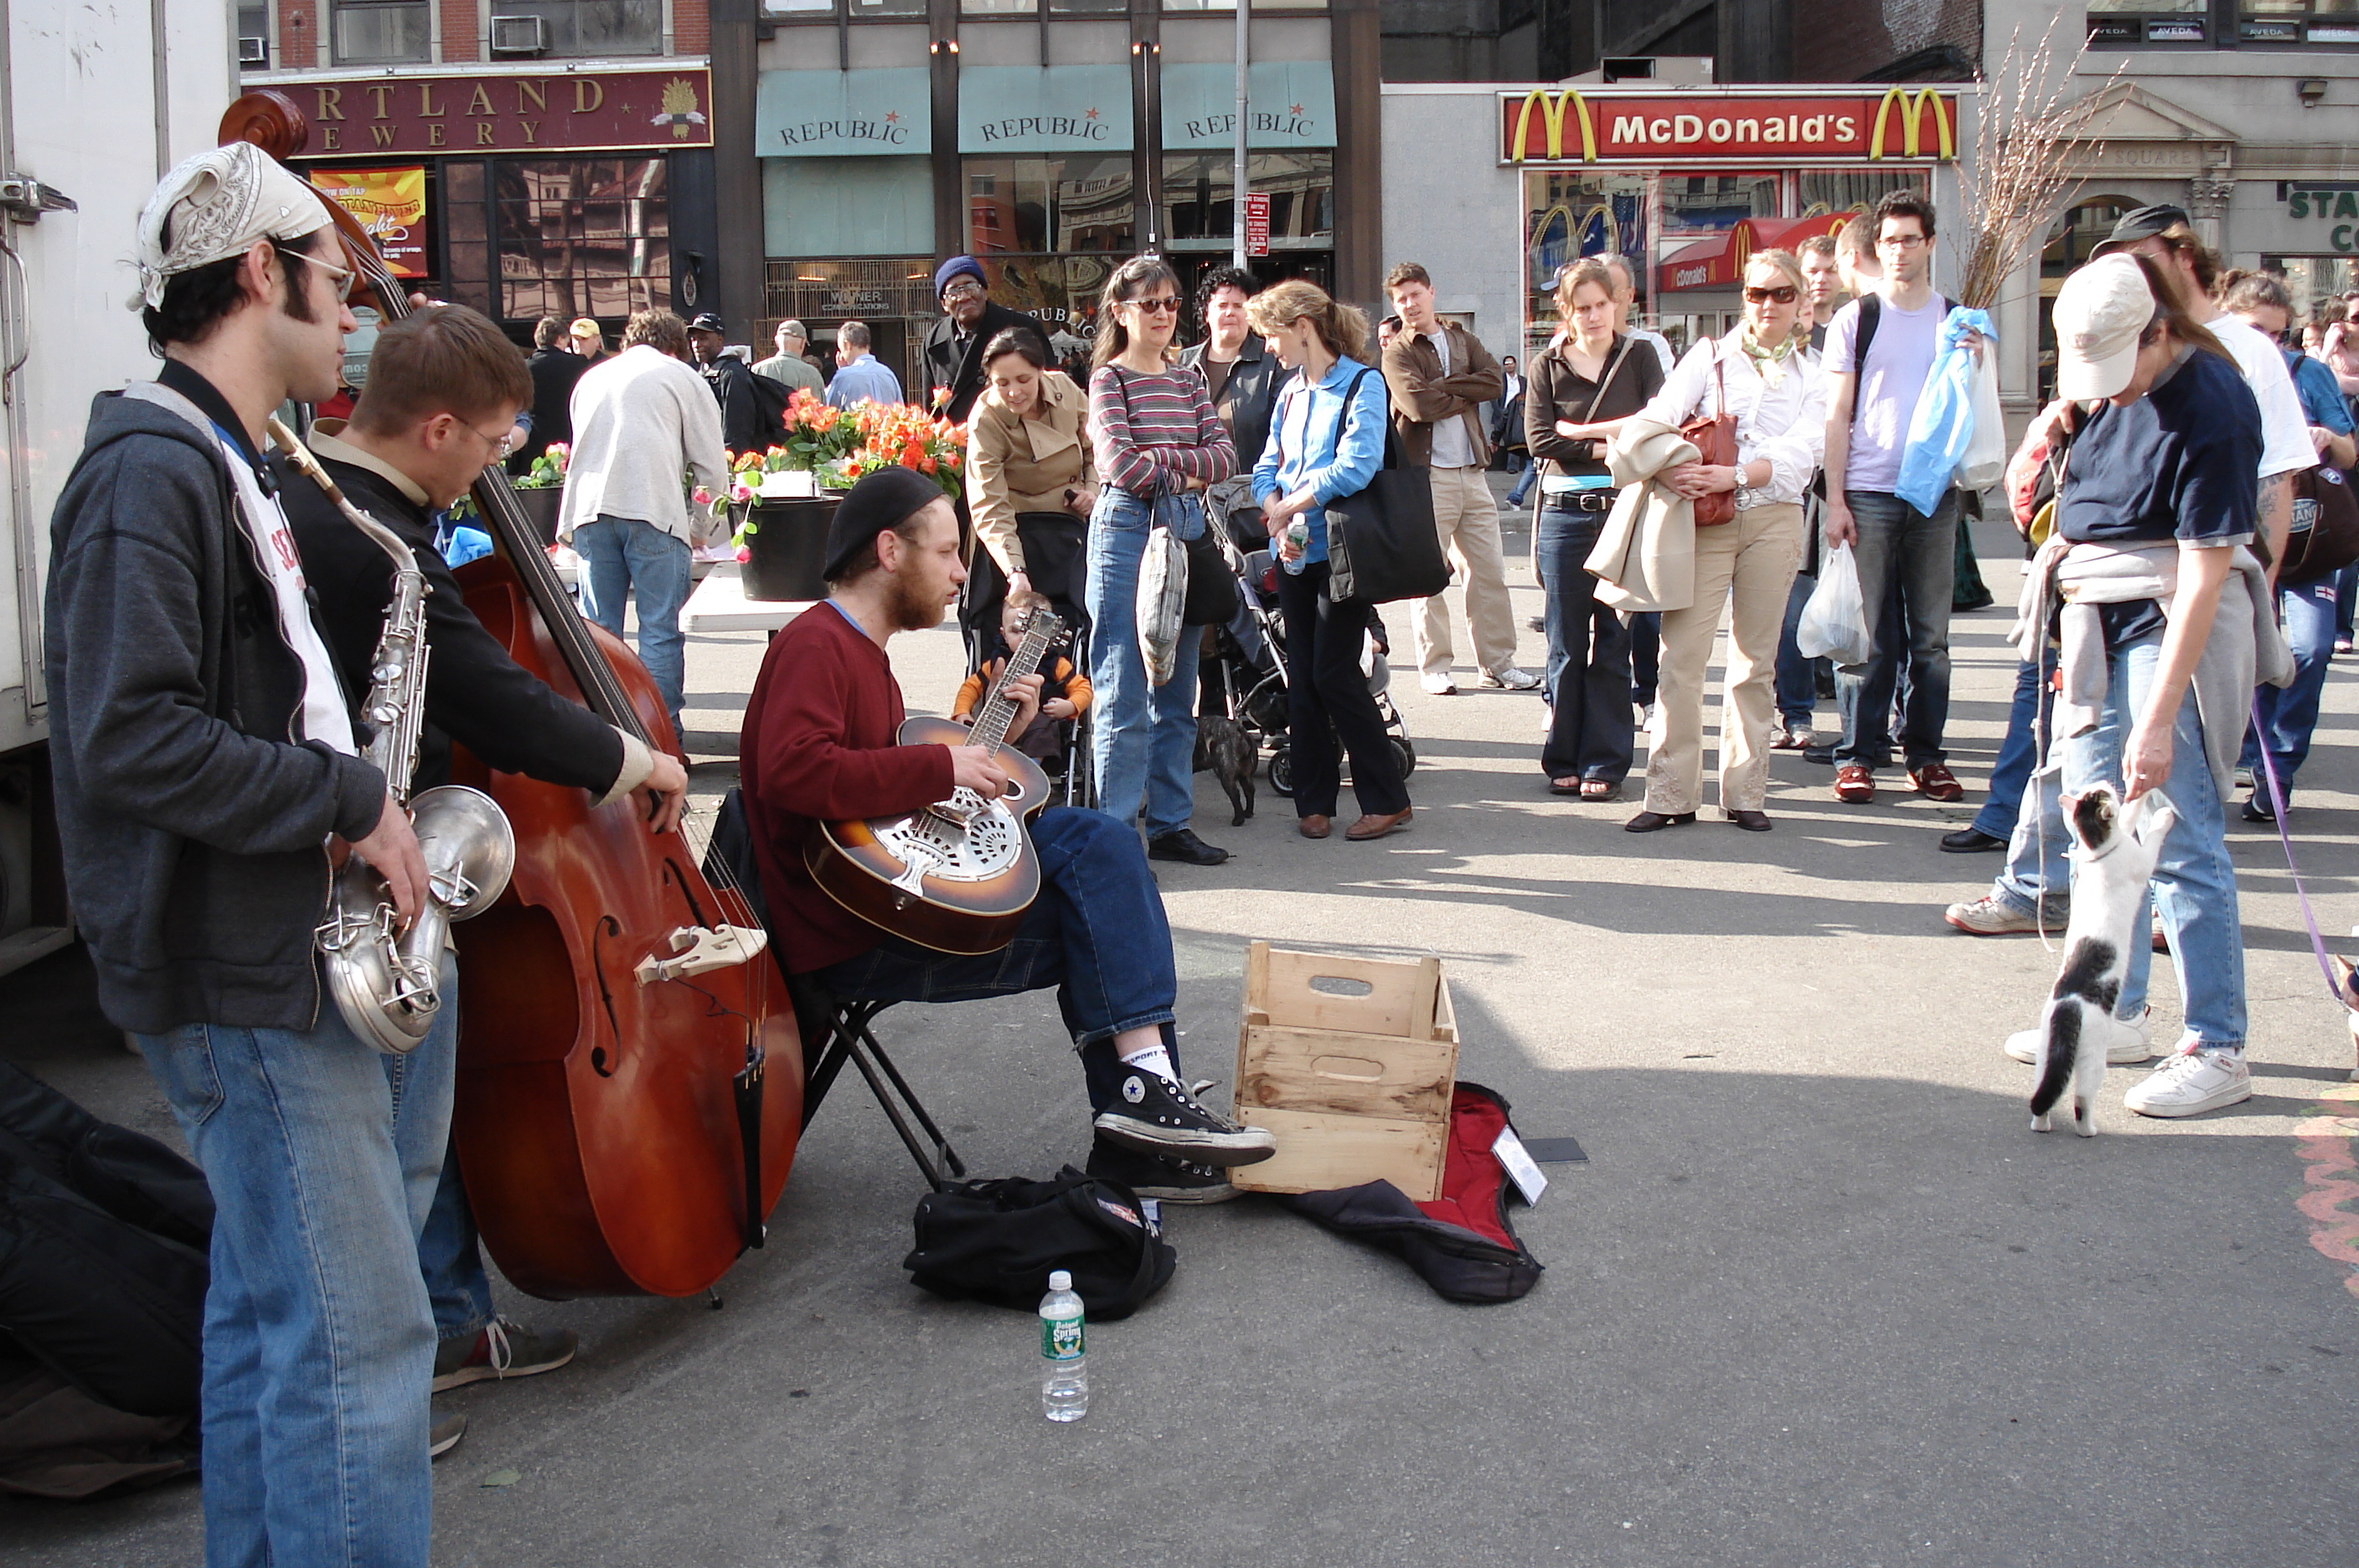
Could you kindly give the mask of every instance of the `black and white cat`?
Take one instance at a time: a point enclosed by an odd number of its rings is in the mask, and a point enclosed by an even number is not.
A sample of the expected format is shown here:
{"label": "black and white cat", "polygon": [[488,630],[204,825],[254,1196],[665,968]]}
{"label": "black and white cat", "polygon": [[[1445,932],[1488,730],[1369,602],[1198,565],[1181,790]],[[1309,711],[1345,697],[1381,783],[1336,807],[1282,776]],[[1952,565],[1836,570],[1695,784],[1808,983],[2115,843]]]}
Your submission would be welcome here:
{"label": "black and white cat", "polygon": [[2125,808],[2114,789],[2103,784],[2062,800],[2063,816],[2074,841],[2068,851],[2074,865],[2064,959],[2043,1016],[2036,1063],[2037,1083],[2029,1101],[2032,1130],[2049,1132],[2053,1111],[2071,1085],[2075,1133],[2094,1136],[2093,1105],[2107,1066],[2104,1041],[2128,967],[2129,943],[2146,934],[2137,929],[2147,889],[2165,840],[2176,820],[2174,808],[2159,791],[2150,791]]}

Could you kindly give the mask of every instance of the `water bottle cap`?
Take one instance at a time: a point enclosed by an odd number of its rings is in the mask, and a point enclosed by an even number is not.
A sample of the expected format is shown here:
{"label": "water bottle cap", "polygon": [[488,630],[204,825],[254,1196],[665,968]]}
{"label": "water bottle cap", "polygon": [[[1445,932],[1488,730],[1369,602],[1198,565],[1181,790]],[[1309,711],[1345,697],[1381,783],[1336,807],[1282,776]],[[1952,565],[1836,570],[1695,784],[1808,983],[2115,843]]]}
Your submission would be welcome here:
{"label": "water bottle cap", "polygon": [[1051,1272],[1049,1279],[1049,1287],[1053,1291],[1064,1291],[1071,1290],[1071,1278],[1069,1271],[1059,1269]]}

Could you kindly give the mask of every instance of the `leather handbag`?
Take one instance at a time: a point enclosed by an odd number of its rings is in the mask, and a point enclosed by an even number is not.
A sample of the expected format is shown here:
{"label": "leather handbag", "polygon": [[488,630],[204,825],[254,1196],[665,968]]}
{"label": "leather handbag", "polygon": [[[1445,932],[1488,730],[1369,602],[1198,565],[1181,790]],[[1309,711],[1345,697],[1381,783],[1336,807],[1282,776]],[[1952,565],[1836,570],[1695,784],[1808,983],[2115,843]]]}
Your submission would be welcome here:
{"label": "leather handbag", "polygon": [[[1680,435],[1697,448],[1700,463],[1732,467],[1736,464],[1738,452],[1735,418],[1727,411],[1723,365],[1717,342],[1713,347],[1713,373],[1717,384],[1719,413],[1710,417],[1700,416],[1681,425]],[[1719,526],[1734,520],[1736,497],[1733,490],[1707,495],[1692,501],[1693,520],[1696,527]]]}
{"label": "leather handbag", "polygon": [[2321,464],[2295,474],[2292,486],[2293,516],[2279,575],[2280,584],[2292,587],[2314,583],[2359,560],[2359,500],[2346,474],[2330,465]]}
{"label": "leather handbag", "polygon": [[[1436,531],[1429,469],[1401,463],[1396,431],[1386,419],[1384,463],[1361,491],[1331,500],[1325,508],[1330,571],[1327,593],[1332,602],[1373,604],[1434,595],[1448,586],[1451,576]],[[1360,383],[1372,370],[1364,366],[1353,379],[1344,397],[1345,418],[1355,404]]]}

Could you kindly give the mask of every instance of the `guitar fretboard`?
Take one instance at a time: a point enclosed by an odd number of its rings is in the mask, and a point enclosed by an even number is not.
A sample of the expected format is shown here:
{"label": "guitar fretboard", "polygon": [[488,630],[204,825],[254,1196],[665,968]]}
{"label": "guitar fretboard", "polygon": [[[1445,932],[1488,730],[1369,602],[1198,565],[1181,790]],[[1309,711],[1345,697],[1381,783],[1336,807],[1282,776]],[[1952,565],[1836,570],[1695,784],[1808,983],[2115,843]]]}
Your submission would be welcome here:
{"label": "guitar fretboard", "polygon": [[1063,626],[1057,615],[1044,609],[1031,612],[1024,635],[997,681],[994,683],[973,726],[973,743],[994,754],[1005,744],[1018,704],[1006,690],[1015,682],[1035,672]]}

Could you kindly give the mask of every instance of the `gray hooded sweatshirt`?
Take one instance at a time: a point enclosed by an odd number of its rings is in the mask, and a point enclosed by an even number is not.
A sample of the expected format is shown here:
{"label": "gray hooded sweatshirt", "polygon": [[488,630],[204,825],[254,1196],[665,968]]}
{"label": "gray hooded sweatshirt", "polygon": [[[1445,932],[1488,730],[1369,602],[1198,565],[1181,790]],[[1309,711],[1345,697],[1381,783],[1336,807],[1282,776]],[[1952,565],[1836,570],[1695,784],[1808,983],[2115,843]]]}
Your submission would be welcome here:
{"label": "gray hooded sweatshirt", "polygon": [[234,514],[227,462],[217,441],[169,408],[111,393],[95,398],[82,458],[56,506],[45,626],[57,807],[71,900],[94,961],[102,1007],[117,1027],[149,1035],[190,1023],[308,1030],[318,1019],[321,988],[312,936],[326,910],[329,834],[359,839],[374,828],[386,799],[383,775],[362,759],[293,739],[302,690],[301,668],[279,628],[270,586]]}

